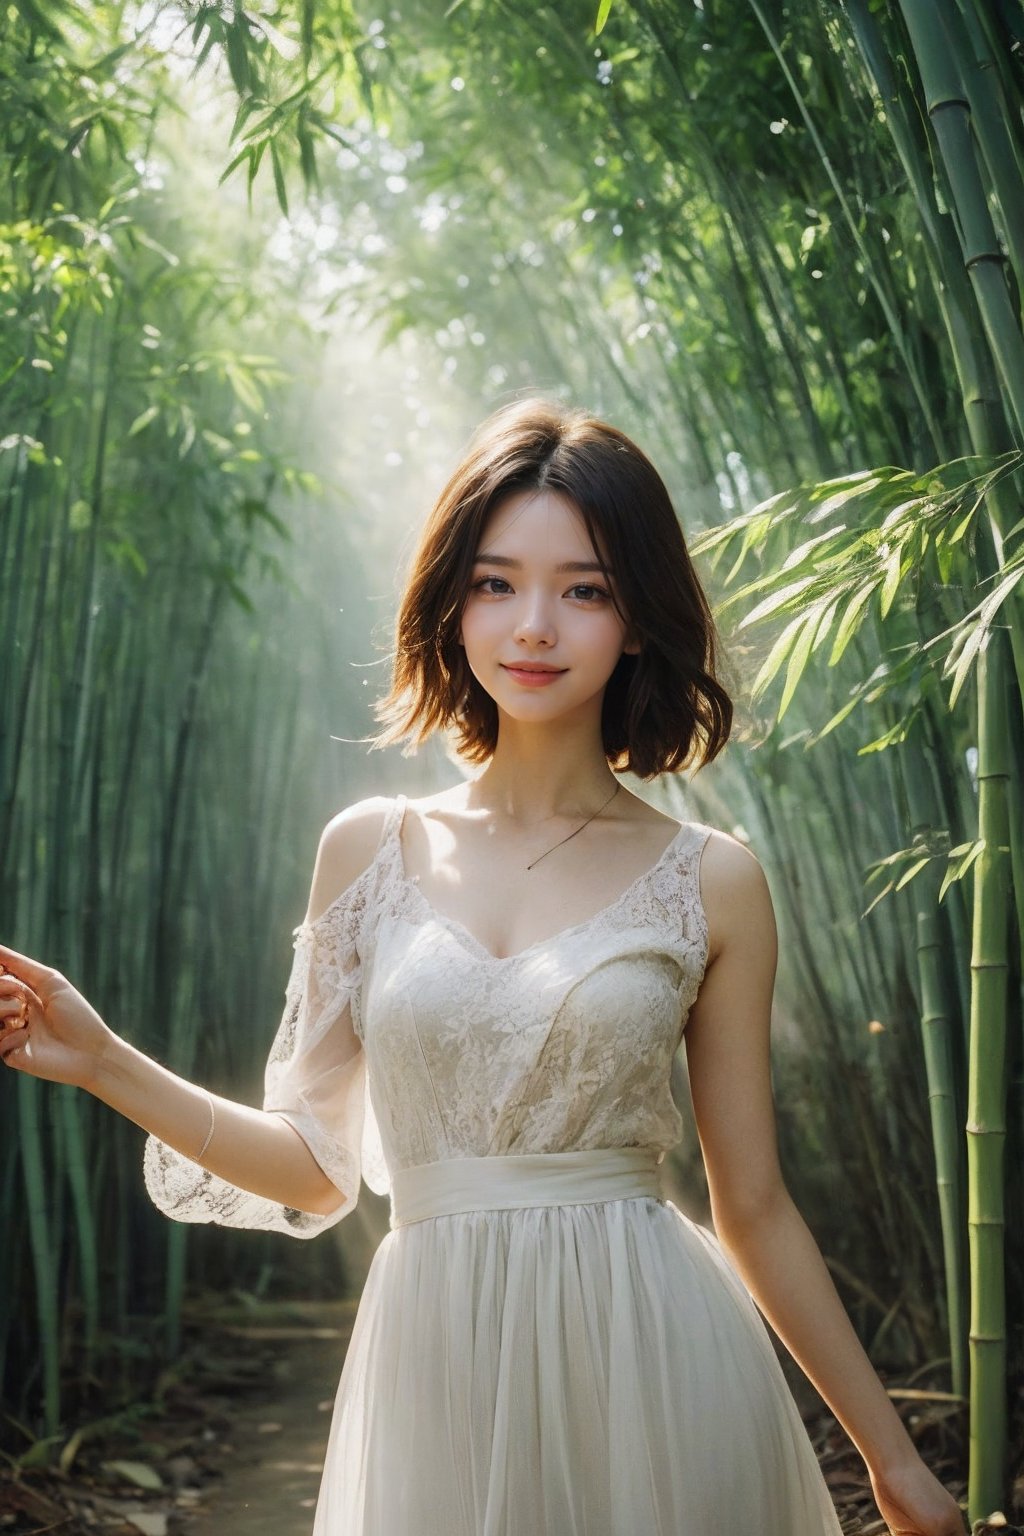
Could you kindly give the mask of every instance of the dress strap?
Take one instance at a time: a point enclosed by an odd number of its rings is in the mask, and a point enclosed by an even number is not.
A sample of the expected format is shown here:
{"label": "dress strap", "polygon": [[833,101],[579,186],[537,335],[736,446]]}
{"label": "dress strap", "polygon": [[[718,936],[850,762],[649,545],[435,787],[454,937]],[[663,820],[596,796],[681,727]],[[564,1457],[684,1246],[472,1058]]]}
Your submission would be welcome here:
{"label": "dress strap", "polygon": [[384,820],[377,850],[378,855],[392,839],[397,839],[403,822],[408,798],[403,794],[398,794],[394,799],[389,807]]}

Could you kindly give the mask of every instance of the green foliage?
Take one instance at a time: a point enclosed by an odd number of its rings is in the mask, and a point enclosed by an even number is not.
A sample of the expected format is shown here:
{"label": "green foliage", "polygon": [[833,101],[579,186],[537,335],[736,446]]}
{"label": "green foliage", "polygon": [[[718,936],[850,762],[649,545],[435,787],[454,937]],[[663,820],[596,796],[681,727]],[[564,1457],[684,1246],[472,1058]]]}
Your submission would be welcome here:
{"label": "green foliage", "polygon": [[[140,35],[125,41],[119,8],[9,6],[0,44],[0,413],[0,514],[6,558],[0,571],[2,833],[7,854],[3,930],[8,941],[66,970],[123,1032],[186,1071],[197,1054],[195,968],[269,1039],[281,983],[282,951],[264,937],[282,924],[289,886],[305,880],[306,807],[324,768],[290,760],[309,725],[292,717],[307,686],[322,699],[327,684],[308,660],[301,677],[289,644],[327,658],[304,552],[292,543],[320,486],[276,430],[293,388],[286,365],[309,327],[300,305],[283,287],[245,278],[245,240],[188,211],[198,147],[181,146],[174,64]],[[153,1368],[157,1353],[129,1318],[135,1310],[159,1311],[169,1226],[144,1207],[138,1169],[137,1138],[87,1099],[7,1074],[0,1084],[7,1137],[0,1359],[8,1408],[44,1426],[28,1457],[51,1460],[68,1406],[70,1355],[84,1384],[104,1373],[112,1393]],[[216,1007],[204,1020],[203,1073],[231,1054]],[[263,851],[242,891],[231,876],[256,840]],[[244,793],[224,794],[225,776],[245,782]],[[265,229],[244,238],[264,251]]]}
{"label": "green foliage", "polygon": [[[782,493],[696,539],[693,553],[708,556],[713,570],[730,554],[735,558],[724,580],[729,587],[750,555],[756,558],[762,573],[735,588],[719,602],[719,614],[743,605],[738,632],[793,613],[775,641],[751,688],[754,699],[765,693],[785,664],[787,673],[776,717],[782,719],[812,656],[836,630],[826,664],[836,668],[876,603],[878,621],[886,621],[894,607],[915,617],[911,633],[925,633],[921,640],[900,644],[900,630],[893,622],[891,652],[904,652],[895,663],[853,686],[844,706],[804,742],[808,748],[818,743],[863,703],[874,704],[890,691],[924,693],[929,670],[952,681],[947,707],[953,709],[980,647],[1024,573],[1024,545],[1004,565],[994,589],[980,603],[937,633],[927,634],[929,622],[963,606],[962,595],[974,571],[973,526],[992,487],[1019,470],[1022,456],[1015,451],[987,464],[970,457],[921,473],[891,468],[864,471]],[[912,711],[895,731],[860,748],[866,753],[905,739],[914,716]],[[810,538],[802,537],[802,528],[830,525]]]}

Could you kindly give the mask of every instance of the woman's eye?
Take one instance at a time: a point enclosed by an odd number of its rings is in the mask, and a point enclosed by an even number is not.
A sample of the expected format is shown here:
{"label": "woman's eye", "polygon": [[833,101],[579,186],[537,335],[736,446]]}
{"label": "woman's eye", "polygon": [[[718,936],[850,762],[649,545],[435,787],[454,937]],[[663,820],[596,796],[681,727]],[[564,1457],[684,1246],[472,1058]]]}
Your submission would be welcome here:
{"label": "woman's eye", "polygon": [[[569,589],[568,596],[587,603],[593,603],[610,600],[610,594],[603,588],[593,583],[579,583]],[[509,582],[503,578],[495,576],[486,576],[473,583],[472,590],[482,592],[486,595],[505,595],[513,590]]]}

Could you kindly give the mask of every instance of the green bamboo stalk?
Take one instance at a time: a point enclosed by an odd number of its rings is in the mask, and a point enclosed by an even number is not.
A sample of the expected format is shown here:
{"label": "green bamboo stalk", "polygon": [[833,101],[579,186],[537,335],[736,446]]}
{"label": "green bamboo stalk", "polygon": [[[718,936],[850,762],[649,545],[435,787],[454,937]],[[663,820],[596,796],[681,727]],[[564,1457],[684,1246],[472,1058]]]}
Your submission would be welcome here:
{"label": "green bamboo stalk", "polygon": [[991,184],[998,200],[1004,240],[1018,284],[1024,284],[1024,183],[1016,156],[1008,119],[1001,110],[1002,102],[991,91],[992,70],[978,55],[977,45],[984,43],[974,27],[969,28],[955,5],[946,3],[939,6],[939,22],[945,34],[947,49],[959,64],[959,72],[969,104],[972,126]]}
{"label": "green bamboo stalk", "polygon": [[[5,659],[18,658],[19,666],[10,665],[12,692],[17,678],[17,698],[5,715],[9,728],[4,732],[6,753],[3,799],[0,803],[0,841],[9,848],[20,776],[27,766],[26,728],[34,679],[42,670],[47,623],[48,582],[55,540],[43,538],[32,552],[32,583],[25,583],[24,574],[29,567],[26,553],[27,533],[37,502],[31,491],[42,478],[37,466],[30,463],[20,485],[18,501],[21,515],[16,526],[13,563],[0,610],[11,621],[2,646]],[[30,586],[33,594],[32,613],[25,619],[18,618],[21,593]],[[39,485],[39,499],[45,499],[45,487]],[[15,642],[19,634],[22,641],[20,649]]]}
{"label": "green bamboo stalk", "polygon": [[[983,456],[999,455],[1014,446],[978,301],[976,281],[974,291],[964,263],[962,241],[953,231],[951,219],[936,206],[934,168],[915,131],[915,115],[904,105],[902,80],[894,69],[876,20],[865,0],[845,0],[845,7],[858,48],[884,106],[887,123],[910,186],[927,236],[924,247],[940,278],[935,284],[957,371],[972,451]],[[998,482],[985,498],[990,541],[980,542],[976,554],[981,577],[990,575],[1003,564],[1003,541],[1018,519],[1019,496],[1010,480]],[[1006,605],[1018,687],[1024,695],[1024,598],[1016,590]],[[929,80],[936,93],[956,94],[956,65],[946,54],[938,53],[929,63]],[[978,212],[980,222],[987,220],[993,244],[996,239],[986,207]],[[926,15],[921,24],[931,43],[934,30]]]}
{"label": "green bamboo stalk", "polygon": [[[1016,1104],[1018,1128],[1024,1132],[1024,765],[1024,703],[1019,696],[1010,705],[1008,757],[1010,769],[1010,780],[1008,786],[1008,812],[1012,893],[1015,909],[1018,951],[1017,964],[1019,986],[1016,1002],[1022,1034],[1018,1044],[1018,1078]],[[1024,1217],[1024,1179],[1018,1182],[1018,1195],[1021,1203],[1020,1218]],[[1024,1218],[1017,1221],[1017,1230],[1024,1230]]]}
{"label": "green bamboo stalk", "polygon": [[926,423],[936,457],[941,461],[945,456],[941,431],[933,409],[930,391],[910,351],[906,332],[891,295],[879,275],[876,262],[865,240],[860,219],[854,215],[843,185],[836,172],[798,82],[791,69],[759,0],[748,0],[781,69],[837,199],[845,221],[863,261],[865,274],[875,293],[924,422]]}
{"label": "green bamboo stalk", "polygon": [[[1000,99],[1007,116],[1012,118],[1017,109],[1009,103],[1016,103],[1019,96],[1019,79],[1015,73],[1012,58],[1014,52],[1012,31],[1001,34],[996,14],[1000,6],[986,0],[958,0],[958,7],[970,31],[976,58],[990,71],[994,89],[998,89]],[[1019,133],[1014,133],[1015,154],[1024,175],[1024,148],[1020,145]],[[1011,0],[1020,16],[1020,0]]]}
{"label": "green bamboo stalk", "polygon": [[968,1090],[968,1225],[971,1269],[969,1518],[982,1520],[1004,1505],[1007,1443],[1007,1352],[1004,1243],[1005,1235],[1003,1150],[1006,1134],[1006,1087],[1008,855],[1006,676],[1002,633],[993,629],[980,651],[978,667],[978,750],[979,834],[986,846],[975,864],[971,1027]]}
{"label": "green bamboo stalk", "polygon": [[[969,1046],[970,988],[969,964],[970,946],[970,924],[964,882],[955,882],[947,891],[943,902],[950,931],[951,946],[947,951],[948,967],[947,974],[956,990],[962,1049],[959,1054],[965,1063]],[[972,826],[975,810],[973,798],[969,805],[970,822],[965,815],[962,800],[966,771],[956,762],[951,763],[948,744],[939,722],[928,718],[929,737],[927,755],[940,824],[948,829]],[[950,847],[966,840],[965,834],[950,838]],[[966,1102],[961,1108],[966,1112]]]}
{"label": "green bamboo stalk", "polygon": [[966,1399],[968,1387],[967,1359],[968,1305],[960,1166],[960,1135],[957,1115],[952,1042],[952,1022],[945,1006],[941,959],[942,943],[937,912],[933,907],[917,911],[918,959],[922,1005],[920,1023],[926,1070],[936,1178],[940,1212],[950,1350],[952,1391]]}
{"label": "green bamboo stalk", "polygon": [[43,1379],[43,1409],[45,1434],[57,1435],[60,1419],[60,1351],[58,1293],[58,1271],[46,1198],[46,1176],[39,1113],[39,1083],[28,1075],[18,1077],[18,1097],[21,1157],[25,1188]]}
{"label": "green bamboo stalk", "polygon": [[0,1212],[11,1213],[6,1224],[8,1241],[0,1245],[0,1382],[7,1380],[7,1360],[9,1347],[22,1331],[22,1320],[18,1315],[20,1298],[15,1256],[17,1239],[14,1228],[14,1216],[19,1204],[17,1189],[20,1172],[17,1158],[9,1157],[4,1159],[3,1171],[0,1175]]}
{"label": "green bamboo stalk", "polygon": [[[796,322],[783,315],[783,306],[792,312],[793,306],[790,291],[793,279],[788,273],[785,285],[772,281],[772,267],[778,273],[778,255],[772,241],[758,238],[760,221],[747,203],[744,216],[748,232],[746,254],[757,290],[772,322],[772,328],[780,349],[789,366],[789,379],[797,409],[815,456],[817,474],[825,479],[837,472],[838,466],[812,398],[806,358],[800,356],[794,336]],[[736,216],[746,201],[735,184],[731,199],[735,210],[731,215],[740,230],[743,226],[744,215]],[[723,184],[722,197],[726,200],[730,196]],[[766,253],[767,262],[763,262],[760,255],[762,248]]]}
{"label": "green bamboo stalk", "polygon": [[964,263],[973,284],[984,326],[1005,390],[1006,401],[1019,434],[1018,443],[1024,443],[1024,340],[1003,273],[1004,258],[990,213],[987,190],[982,179],[971,132],[970,105],[956,59],[948,45],[944,22],[949,10],[949,0],[900,0],[900,6],[910,35],[925,94],[926,104],[956,207]]}
{"label": "green bamboo stalk", "polygon": [[80,1108],[77,1090],[62,1086],[50,1091],[56,1093],[64,1140],[65,1164],[74,1213],[84,1317],[83,1322],[84,1367],[87,1371],[92,1369],[99,1332],[100,1306],[99,1259],[95,1215],[88,1184],[89,1161],[80,1116]]}

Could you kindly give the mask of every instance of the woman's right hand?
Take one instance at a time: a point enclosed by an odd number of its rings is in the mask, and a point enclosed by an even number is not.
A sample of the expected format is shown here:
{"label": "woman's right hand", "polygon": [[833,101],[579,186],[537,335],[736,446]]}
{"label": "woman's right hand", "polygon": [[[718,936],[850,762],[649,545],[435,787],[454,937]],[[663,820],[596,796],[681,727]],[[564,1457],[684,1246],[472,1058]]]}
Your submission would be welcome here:
{"label": "woman's right hand", "polygon": [[80,993],[60,973],[0,943],[0,1055],[6,1067],[43,1079],[89,1088],[106,1053],[118,1038]]}
{"label": "woman's right hand", "polygon": [[948,1492],[915,1453],[906,1461],[887,1471],[869,1470],[875,1500],[893,1536],[963,1536],[965,1528],[960,1508]]}

